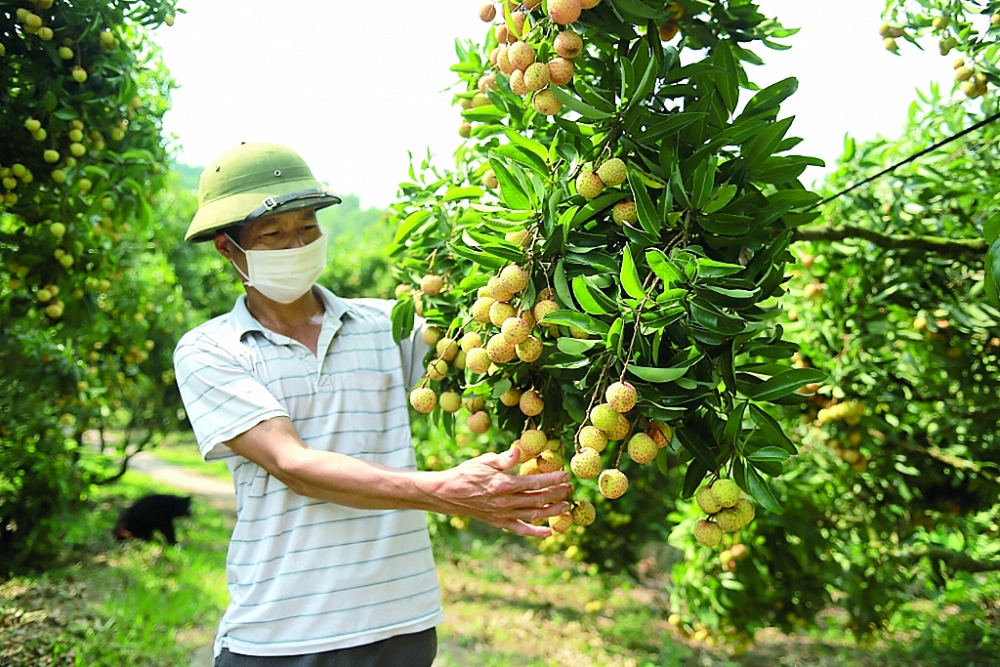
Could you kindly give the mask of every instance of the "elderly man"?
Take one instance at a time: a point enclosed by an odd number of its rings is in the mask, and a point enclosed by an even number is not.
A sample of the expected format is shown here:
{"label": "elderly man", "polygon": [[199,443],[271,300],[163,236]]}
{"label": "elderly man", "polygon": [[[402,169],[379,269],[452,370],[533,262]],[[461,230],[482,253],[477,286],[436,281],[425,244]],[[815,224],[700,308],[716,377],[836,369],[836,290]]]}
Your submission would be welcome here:
{"label": "elderly man", "polygon": [[198,211],[185,237],[191,242],[211,241],[242,279],[246,291],[230,312],[194,328],[181,339],[174,354],[177,381],[199,446],[206,459],[226,459],[232,472],[237,498],[237,520],[226,562],[231,603],[221,622],[215,648],[217,667],[429,666],[436,653],[435,626],[444,620],[424,511],[464,515],[523,535],[546,536],[549,531],[531,522],[567,511],[568,476],[562,472],[520,478],[506,473],[517,464],[518,450],[481,456],[442,472],[417,472],[408,421],[407,389],[419,380],[425,348],[417,337],[397,344],[392,337],[389,301],[343,300],[316,283],[327,262],[326,237],[318,225],[315,211],[341,201],[316,180],[299,154],[275,144],[244,144],[211,161],[200,179]]}

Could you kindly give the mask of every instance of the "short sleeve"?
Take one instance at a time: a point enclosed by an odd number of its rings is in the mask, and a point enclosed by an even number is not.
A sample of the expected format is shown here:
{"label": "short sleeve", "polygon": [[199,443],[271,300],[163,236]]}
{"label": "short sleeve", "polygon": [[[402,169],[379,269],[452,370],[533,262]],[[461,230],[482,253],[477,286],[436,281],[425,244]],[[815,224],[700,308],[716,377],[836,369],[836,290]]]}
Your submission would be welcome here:
{"label": "short sleeve", "polygon": [[252,372],[252,367],[247,358],[242,358],[239,350],[227,348],[243,347],[241,343],[223,345],[207,336],[190,334],[182,338],[175,349],[173,357],[176,379],[184,405],[202,454],[206,460],[225,458],[234,455],[224,444],[262,422],[275,417],[288,416],[288,412]]}
{"label": "short sleeve", "polygon": [[[410,336],[399,342],[404,383],[408,391],[423,378],[425,373],[424,360],[430,348],[423,340],[423,331],[426,326],[426,321],[421,317],[415,316],[414,328]],[[396,301],[380,299],[366,299],[355,299],[354,302],[364,304],[382,311],[391,318],[391,311]]]}

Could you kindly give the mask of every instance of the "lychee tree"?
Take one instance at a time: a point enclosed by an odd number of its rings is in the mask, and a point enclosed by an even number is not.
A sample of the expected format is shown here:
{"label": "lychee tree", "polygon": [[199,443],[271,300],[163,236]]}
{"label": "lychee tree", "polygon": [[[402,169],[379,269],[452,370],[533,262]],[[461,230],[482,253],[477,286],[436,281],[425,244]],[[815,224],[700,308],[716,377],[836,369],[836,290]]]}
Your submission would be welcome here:
{"label": "lychee tree", "polygon": [[166,153],[160,125],[172,84],[149,37],[149,29],[173,19],[174,3],[161,0],[73,3],[40,0],[0,3],[0,365],[0,576],[23,564],[37,565],[60,547],[57,518],[85,496],[90,483],[115,475],[125,457],[179,422],[170,359],[173,339],[187,315],[171,268],[155,243],[152,195],[164,184]]}
{"label": "lychee tree", "polygon": [[[575,498],[581,519],[597,521],[584,531],[568,531],[560,540],[577,542],[589,559],[610,565],[625,563],[651,534],[669,532],[663,516],[681,498],[691,498],[699,488],[723,484],[725,504],[706,504],[686,524],[689,534],[699,519],[728,531],[727,544],[754,514],[755,505],[768,514],[782,511],[770,484],[796,449],[773,416],[774,406],[802,401],[795,392],[826,377],[819,370],[792,366],[794,348],[776,321],[793,231],[816,218],[807,209],[819,200],[797,178],[816,159],[789,153],[799,141],[787,135],[793,119],[780,117],[780,105],[797,87],[793,78],[759,91],[748,79],[743,64],[760,62],[749,43],[777,46],[773,40],[792,34],[747,2],[553,1],[517,6],[505,3],[480,13],[494,21],[483,45],[459,45],[457,71],[468,88],[455,97],[462,108],[459,134],[465,138],[453,170],[414,169],[394,212],[399,224],[393,247],[403,278],[393,319],[397,336],[408,335],[417,313],[432,327],[423,333],[432,347],[426,379],[412,396],[413,407],[452,428],[456,395],[475,407],[475,430],[487,419],[522,446],[522,473],[568,467],[577,475]],[[569,529],[573,518],[560,516],[553,529]],[[463,348],[448,362],[445,353],[459,340]],[[742,498],[745,511],[729,511]]]}

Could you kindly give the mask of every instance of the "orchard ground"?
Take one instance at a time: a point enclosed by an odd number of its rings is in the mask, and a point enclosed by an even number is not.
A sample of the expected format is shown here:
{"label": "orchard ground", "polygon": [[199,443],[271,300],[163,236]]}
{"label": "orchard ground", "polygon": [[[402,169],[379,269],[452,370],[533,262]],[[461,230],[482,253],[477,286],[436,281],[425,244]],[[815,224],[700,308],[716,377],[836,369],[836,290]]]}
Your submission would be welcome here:
{"label": "orchard ground", "polygon": [[[695,641],[690,627],[680,631],[667,621],[670,613],[668,567],[679,554],[665,546],[651,548],[632,575],[604,575],[560,555],[541,555],[535,546],[474,524],[457,531],[448,523],[438,521],[435,542],[447,620],[440,630],[439,667],[480,667],[560,665],[642,667],[656,665],[852,665],[893,666],[990,665],[993,657],[975,642],[984,627],[1000,619],[1000,582],[995,575],[981,580],[980,600],[971,599],[962,581],[952,581],[939,599],[913,599],[891,633],[864,647],[855,644],[841,626],[844,617],[833,611],[823,615],[818,629],[791,636],[772,630],[758,631],[756,644],[740,655]],[[128,472],[120,484],[101,489],[91,500],[93,511],[66,535],[77,546],[58,568],[44,575],[12,579],[0,585],[0,662],[11,667],[72,664],[207,667],[216,624],[226,604],[224,559],[233,518],[223,493],[229,486],[224,468],[201,463],[192,442],[162,448]],[[196,493],[195,515],[179,526],[180,548],[165,548],[158,544],[115,544],[108,532],[121,505],[150,491]]]}

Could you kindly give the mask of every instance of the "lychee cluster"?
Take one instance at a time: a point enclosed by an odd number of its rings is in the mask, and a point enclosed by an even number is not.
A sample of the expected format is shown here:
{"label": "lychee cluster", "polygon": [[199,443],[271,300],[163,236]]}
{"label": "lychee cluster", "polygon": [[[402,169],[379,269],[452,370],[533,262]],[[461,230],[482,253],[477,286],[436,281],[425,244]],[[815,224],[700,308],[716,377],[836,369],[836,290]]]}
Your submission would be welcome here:
{"label": "lychee cluster", "polygon": [[695,496],[696,501],[701,510],[710,515],[708,519],[699,520],[694,527],[694,537],[701,545],[715,547],[720,543],[725,532],[735,532],[752,521],[755,515],[755,507],[749,499],[741,496],[740,490],[736,483],[730,479],[719,479],[712,485],[699,488]]}
{"label": "lychee cluster", "polygon": [[842,421],[851,426],[857,425],[866,413],[867,407],[862,403],[855,400],[850,400],[827,407],[818,411],[817,416],[817,420],[821,426],[833,422]]}
{"label": "lychee cluster", "polygon": [[952,64],[955,71],[955,81],[961,83],[960,89],[968,98],[977,98],[988,92],[989,83],[985,74],[981,72],[976,72],[974,68],[967,65],[963,59],[958,59]]}
{"label": "lychee cluster", "polygon": [[[627,168],[625,162],[620,158],[615,157],[605,161],[594,171],[581,171],[576,180],[577,192],[587,200],[593,199],[602,193],[605,187],[616,187],[627,181]],[[626,222],[635,222],[637,218],[634,202],[627,202],[632,204],[631,208],[620,207],[615,221],[619,224]],[[622,218],[622,222],[618,222],[618,218]]]}

